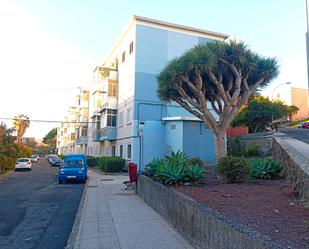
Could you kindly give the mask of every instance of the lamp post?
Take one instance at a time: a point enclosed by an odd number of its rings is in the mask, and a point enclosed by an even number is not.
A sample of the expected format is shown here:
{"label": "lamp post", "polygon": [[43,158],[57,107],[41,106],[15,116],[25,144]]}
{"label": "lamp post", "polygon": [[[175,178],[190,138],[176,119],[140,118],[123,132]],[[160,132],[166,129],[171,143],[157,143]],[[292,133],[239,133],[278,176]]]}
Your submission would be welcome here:
{"label": "lamp post", "polygon": [[279,88],[281,86],[286,85],[290,85],[293,83],[289,82],[285,82],[285,83],[280,84],[275,87],[272,92],[272,102],[274,99],[273,95],[275,91],[275,90]]}
{"label": "lamp post", "polygon": [[[276,86],[272,91],[272,102],[274,102],[274,96],[273,96],[276,89],[277,89],[281,86],[286,85],[290,85],[293,83],[289,82],[284,82],[286,83],[282,83]],[[273,107],[272,109],[272,125],[273,123]]]}

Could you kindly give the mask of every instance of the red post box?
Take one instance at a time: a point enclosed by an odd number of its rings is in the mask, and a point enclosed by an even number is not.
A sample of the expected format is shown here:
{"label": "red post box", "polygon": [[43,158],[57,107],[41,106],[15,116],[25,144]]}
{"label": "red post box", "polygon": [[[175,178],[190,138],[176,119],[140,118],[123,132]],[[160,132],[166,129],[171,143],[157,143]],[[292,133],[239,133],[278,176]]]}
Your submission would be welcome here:
{"label": "red post box", "polygon": [[137,166],[136,164],[131,162],[131,163],[128,164],[129,176],[131,184],[132,182],[136,182],[137,180]]}

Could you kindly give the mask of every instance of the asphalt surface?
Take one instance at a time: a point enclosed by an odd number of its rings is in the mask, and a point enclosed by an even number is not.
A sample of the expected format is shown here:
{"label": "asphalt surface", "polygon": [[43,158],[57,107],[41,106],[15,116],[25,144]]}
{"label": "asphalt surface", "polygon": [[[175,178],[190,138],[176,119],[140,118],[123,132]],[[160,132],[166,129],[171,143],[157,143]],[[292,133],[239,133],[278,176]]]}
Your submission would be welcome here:
{"label": "asphalt surface", "polygon": [[45,159],[41,159],[38,163],[34,163],[32,171],[20,172],[15,172],[11,175],[0,180],[0,249],[62,249],[65,247],[71,231],[85,184],[79,183],[68,183],[59,185],[56,176],[58,168],[51,168]]}
{"label": "asphalt surface", "polygon": [[297,139],[305,143],[309,144],[309,129],[295,128],[280,128],[279,131],[286,134],[290,137]]}

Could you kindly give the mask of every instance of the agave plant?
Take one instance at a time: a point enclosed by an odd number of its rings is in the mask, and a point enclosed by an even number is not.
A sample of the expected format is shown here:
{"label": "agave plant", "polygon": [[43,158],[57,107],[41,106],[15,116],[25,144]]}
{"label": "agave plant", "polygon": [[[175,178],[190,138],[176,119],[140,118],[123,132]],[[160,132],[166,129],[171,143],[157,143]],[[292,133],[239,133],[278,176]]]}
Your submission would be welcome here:
{"label": "agave plant", "polygon": [[185,181],[185,175],[183,169],[184,166],[180,164],[177,164],[175,160],[171,160],[165,159],[161,164],[158,170],[154,175],[156,180],[168,185],[177,185]]}
{"label": "agave plant", "polygon": [[188,165],[186,168],[185,173],[186,179],[193,183],[193,185],[197,184],[202,182],[205,177],[205,172],[200,166],[196,165]]}
{"label": "agave plant", "polygon": [[189,158],[182,152],[181,151],[177,151],[176,153],[174,152],[173,151],[171,156],[166,156],[165,159],[166,160],[170,162],[170,164],[177,164],[181,166],[184,166],[189,163],[188,162]]}
{"label": "agave plant", "polygon": [[254,178],[271,179],[277,176],[279,176],[278,175],[282,169],[282,165],[279,163],[270,159],[261,159],[259,160],[252,160],[251,162],[250,175],[253,179]]}
{"label": "agave plant", "polygon": [[154,159],[146,165],[145,169],[145,173],[147,176],[151,176],[155,175],[155,174],[158,170],[163,161],[163,159],[160,159],[156,158]]}

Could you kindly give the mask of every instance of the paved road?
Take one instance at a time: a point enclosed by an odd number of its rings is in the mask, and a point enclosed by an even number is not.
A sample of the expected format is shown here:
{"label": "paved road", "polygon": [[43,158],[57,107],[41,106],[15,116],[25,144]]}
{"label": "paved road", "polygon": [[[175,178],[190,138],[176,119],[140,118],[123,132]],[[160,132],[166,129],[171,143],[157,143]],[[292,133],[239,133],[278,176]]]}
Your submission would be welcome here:
{"label": "paved road", "polygon": [[284,133],[288,135],[290,137],[300,140],[305,143],[309,144],[309,129],[291,128],[280,128],[279,131]]}
{"label": "paved road", "polygon": [[74,183],[70,183],[59,185],[56,180],[56,176],[57,168],[50,167],[45,159],[41,159],[39,162],[34,164],[31,172],[15,172],[10,176],[0,180],[0,249],[63,249],[70,234],[84,186],[84,184]]}

